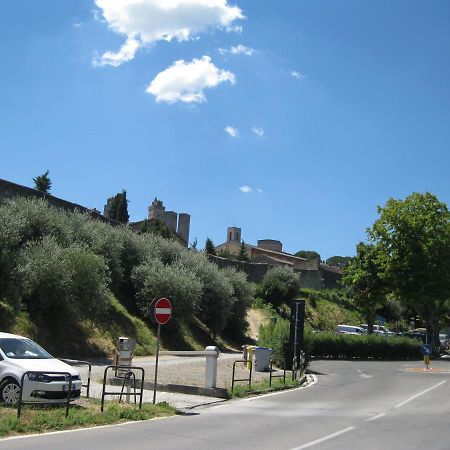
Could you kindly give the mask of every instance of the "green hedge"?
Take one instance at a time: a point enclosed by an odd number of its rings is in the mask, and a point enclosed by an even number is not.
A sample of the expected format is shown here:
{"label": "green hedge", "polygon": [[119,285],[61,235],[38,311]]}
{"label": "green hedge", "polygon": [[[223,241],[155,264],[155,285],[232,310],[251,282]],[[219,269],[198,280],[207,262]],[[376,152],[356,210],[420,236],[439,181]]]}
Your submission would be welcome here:
{"label": "green hedge", "polygon": [[322,358],[347,359],[347,358],[368,359],[412,359],[419,358],[421,354],[420,350],[421,342],[405,337],[387,337],[376,335],[364,335],[360,336],[354,335],[338,334],[329,332],[323,333],[315,333],[308,336],[311,341],[308,345],[310,348],[311,356]]}
{"label": "green hedge", "polygon": [[[421,357],[421,342],[405,337],[385,337],[377,335],[349,335],[330,332],[314,333],[307,327],[305,331],[304,348],[308,363],[311,357],[338,359],[384,359],[388,360],[411,359],[417,359]],[[289,346],[289,321],[279,319],[275,325],[270,324],[261,326],[258,343],[259,345],[268,347],[273,349],[273,361],[276,366],[289,368],[292,363],[292,351]]]}

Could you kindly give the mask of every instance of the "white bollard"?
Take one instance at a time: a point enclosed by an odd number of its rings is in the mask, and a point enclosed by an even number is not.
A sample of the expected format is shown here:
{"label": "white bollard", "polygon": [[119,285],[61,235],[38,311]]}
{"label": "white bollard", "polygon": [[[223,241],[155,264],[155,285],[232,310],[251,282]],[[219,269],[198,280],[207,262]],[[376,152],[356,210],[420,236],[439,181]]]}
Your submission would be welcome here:
{"label": "white bollard", "polygon": [[205,387],[210,388],[215,388],[217,380],[217,362],[220,352],[217,346],[206,346],[205,351],[211,353],[205,356],[206,361],[205,376]]}

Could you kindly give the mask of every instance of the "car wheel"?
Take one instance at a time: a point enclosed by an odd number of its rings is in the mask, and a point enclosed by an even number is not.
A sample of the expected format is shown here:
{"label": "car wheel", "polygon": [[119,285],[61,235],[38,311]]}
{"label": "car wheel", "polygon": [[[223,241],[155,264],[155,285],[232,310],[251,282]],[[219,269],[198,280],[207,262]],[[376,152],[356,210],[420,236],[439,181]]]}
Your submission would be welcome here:
{"label": "car wheel", "polygon": [[4,404],[12,406],[17,404],[19,400],[20,396],[20,386],[15,380],[11,379],[6,379],[0,386],[0,399]]}

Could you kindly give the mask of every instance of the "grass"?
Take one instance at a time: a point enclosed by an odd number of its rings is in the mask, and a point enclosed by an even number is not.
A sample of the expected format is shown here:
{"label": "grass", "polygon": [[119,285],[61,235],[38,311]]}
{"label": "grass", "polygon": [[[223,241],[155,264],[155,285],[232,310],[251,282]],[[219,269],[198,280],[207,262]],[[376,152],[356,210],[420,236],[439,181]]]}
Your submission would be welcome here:
{"label": "grass", "polygon": [[240,398],[250,396],[259,395],[271,392],[279,391],[294,388],[300,386],[300,382],[297,380],[292,380],[290,377],[290,372],[286,372],[286,383],[284,383],[282,378],[276,378],[272,379],[272,386],[269,386],[269,380],[265,380],[257,383],[252,383],[250,390],[247,383],[235,384],[234,391],[228,390],[229,396],[232,398]]}
{"label": "grass", "polygon": [[167,403],[162,402],[155,405],[146,403],[142,405],[142,410],[136,406],[115,402],[106,402],[104,414],[100,412],[100,401],[93,399],[84,399],[71,406],[69,414],[66,419],[64,406],[38,407],[24,406],[21,418],[17,419],[17,412],[16,408],[0,407],[0,437],[12,436],[22,434],[30,434],[106,425],[129,421],[138,421],[174,415],[177,411]]}

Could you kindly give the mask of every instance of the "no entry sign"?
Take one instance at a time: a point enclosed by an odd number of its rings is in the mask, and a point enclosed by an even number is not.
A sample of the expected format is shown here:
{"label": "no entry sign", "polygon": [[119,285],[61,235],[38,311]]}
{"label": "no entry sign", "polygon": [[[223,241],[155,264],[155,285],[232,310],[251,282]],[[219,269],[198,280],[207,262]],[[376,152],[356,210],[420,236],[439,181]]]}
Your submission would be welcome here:
{"label": "no entry sign", "polygon": [[154,309],[154,317],[157,323],[161,325],[165,324],[171,319],[172,311],[172,306],[170,301],[166,298],[161,298],[156,301]]}

